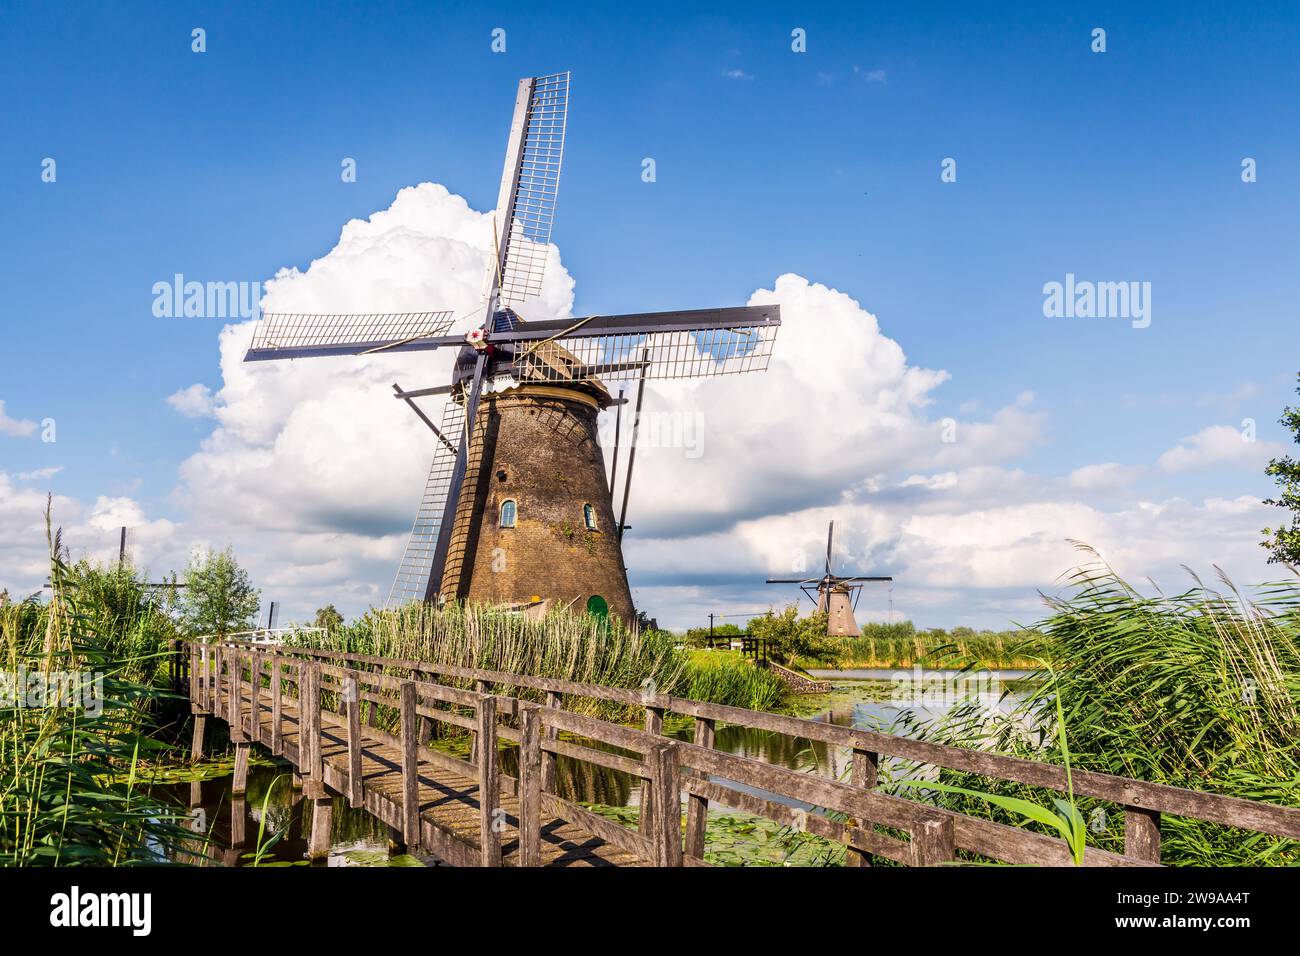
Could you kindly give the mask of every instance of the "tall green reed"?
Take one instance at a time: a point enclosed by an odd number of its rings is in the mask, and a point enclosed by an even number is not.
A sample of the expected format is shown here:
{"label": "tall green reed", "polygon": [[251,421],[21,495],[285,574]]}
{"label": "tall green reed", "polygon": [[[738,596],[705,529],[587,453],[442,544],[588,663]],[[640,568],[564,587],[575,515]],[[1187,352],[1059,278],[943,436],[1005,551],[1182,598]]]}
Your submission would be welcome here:
{"label": "tall green reed", "polygon": [[[51,598],[47,604],[32,600],[0,606],[0,667],[11,675],[30,674],[45,680],[69,674],[75,699],[85,702],[87,688],[102,679],[101,713],[94,717],[86,706],[24,706],[32,702],[16,698],[0,702],[0,865],[126,865],[162,862],[167,851],[180,849],[190,834],[181,824],[178,809],[162,804],[141,788],[138,772],[142,757],[165,748],[143,732],[153,709],[167,694],[140,678],[155,671],[160,653],[134,642],[142,632],[136,625],[105,611],[104,593],[93,588],[63,560],[61,534],[51,531],[47,512],[47,535],[51,557]],[[114,632],[104,621],[113,619],[124,625]]]}

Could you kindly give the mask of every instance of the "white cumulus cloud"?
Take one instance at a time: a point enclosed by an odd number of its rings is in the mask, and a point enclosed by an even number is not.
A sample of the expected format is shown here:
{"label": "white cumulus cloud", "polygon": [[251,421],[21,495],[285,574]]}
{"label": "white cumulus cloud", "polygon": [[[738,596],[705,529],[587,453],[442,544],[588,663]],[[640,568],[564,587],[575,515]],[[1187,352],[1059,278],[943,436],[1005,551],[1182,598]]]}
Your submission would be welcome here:
{"label": "white cumulus cloud", "polygon": [[0,400],[0,434],[16,437],[26,437],[32,435],[37,427],[36,421],[16,419],[6,415],[4,400]]}
{"label": "white cumulus cloud", "polygon": [[1163,453],[1157,460],[1157,466],[1167,472],[1174,473],[1208,468],[1222,465],[1260,470],[1272,458],[1284,454],[1286,450],[1280,444],[1249,439],[1238,429],[1224,425],[1208,427],[1181,440],[1177,445]]}

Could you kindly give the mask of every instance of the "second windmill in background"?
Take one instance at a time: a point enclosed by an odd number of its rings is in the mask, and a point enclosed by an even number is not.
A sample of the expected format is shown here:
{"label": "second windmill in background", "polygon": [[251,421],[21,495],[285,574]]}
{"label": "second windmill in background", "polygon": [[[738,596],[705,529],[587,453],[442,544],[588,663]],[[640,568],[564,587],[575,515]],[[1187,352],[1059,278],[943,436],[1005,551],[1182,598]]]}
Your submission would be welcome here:
{"label": "second windmill in background", "polygon": [[815,602],[817,612],[825,612],[827,616],[827,634],[833,636],[859,636],[861,632],[853,615],[862,589],[866,583],[892,583],[892,576],[843,576],[832,573],[832,556],[834,521],[830,521],[828,531],[824,575],[815,578],[767,579],[767,584],[798,584],[807,596]]}

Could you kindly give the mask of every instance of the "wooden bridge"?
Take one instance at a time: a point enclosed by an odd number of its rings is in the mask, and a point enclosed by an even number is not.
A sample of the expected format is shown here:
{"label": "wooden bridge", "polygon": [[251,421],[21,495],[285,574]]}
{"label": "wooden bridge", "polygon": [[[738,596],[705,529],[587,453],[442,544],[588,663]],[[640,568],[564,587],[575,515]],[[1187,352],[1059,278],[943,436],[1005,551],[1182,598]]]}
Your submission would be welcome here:
{"label": "wooden bridge", "polygon": [[[301,648],[275,648],[239,641],[185,641],[173,656],[173,678],[192,700],[195,760],[201,754],[207,716],[226,720],[236,749],[235,794],[245,790],[250,746],[257,744],[294,764],[313,807],[310,852],[321,856],[328,847],[332,790],[387,824],[401,841],[453,865],[516,866],[704,866],[706,816],[711,803],[747,812],[845,845],[848,866],[869,866],[873,856],[909,865],[934,865],[967,857],[1021,864],[1069,865],[1073,856],[1063,840],[877,791],[879,760],[889,756],[1067,793],[1063,767],[837,725],[633,690],[500,672]],[[1123,854],[1087,847],[1084,866],[1159,866],[1161,814],[1193,818],[1271,835],[1300,840],[1300,810],[1076,769],[1072,776],[1074,794],[1110,802],[1123,810]],[[756,729],[851,751],[849,780],[841,781],[715,750],[715,730],[720,723]],[[643,781],[639,829],[628,828],[556,795],[556,760],[559,756],[629,774]],[[593,718],[567,708],[594,700],[644,710],[644,730]],[[474,738],[469,761],[429,747],[435,721],[468,730]],[[661,734],[668,714],[694,717],[693,743]],[[517,747],[518,776],[501,772],[500,748]],[[383,730],[385,715],[398,733]]]}

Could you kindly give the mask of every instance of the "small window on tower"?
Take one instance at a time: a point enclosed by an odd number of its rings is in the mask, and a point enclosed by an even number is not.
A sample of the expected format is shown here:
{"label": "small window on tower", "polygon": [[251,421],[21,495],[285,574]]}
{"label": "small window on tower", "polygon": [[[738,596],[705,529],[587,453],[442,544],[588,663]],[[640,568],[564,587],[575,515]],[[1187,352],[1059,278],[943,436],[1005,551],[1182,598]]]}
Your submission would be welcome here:
{"label": "small window on tower", "polygon": [[583,507],[583,512],[585,525],[588,530],[596,530],[597,526],[596,513],[592,504],[586,503]]}
{"label": "small window on tower", "polygon": [[515,500],[508,499],[501,505],[500,516],[500,527],[507,528],[514,528],[516,523],[517,507]]}

